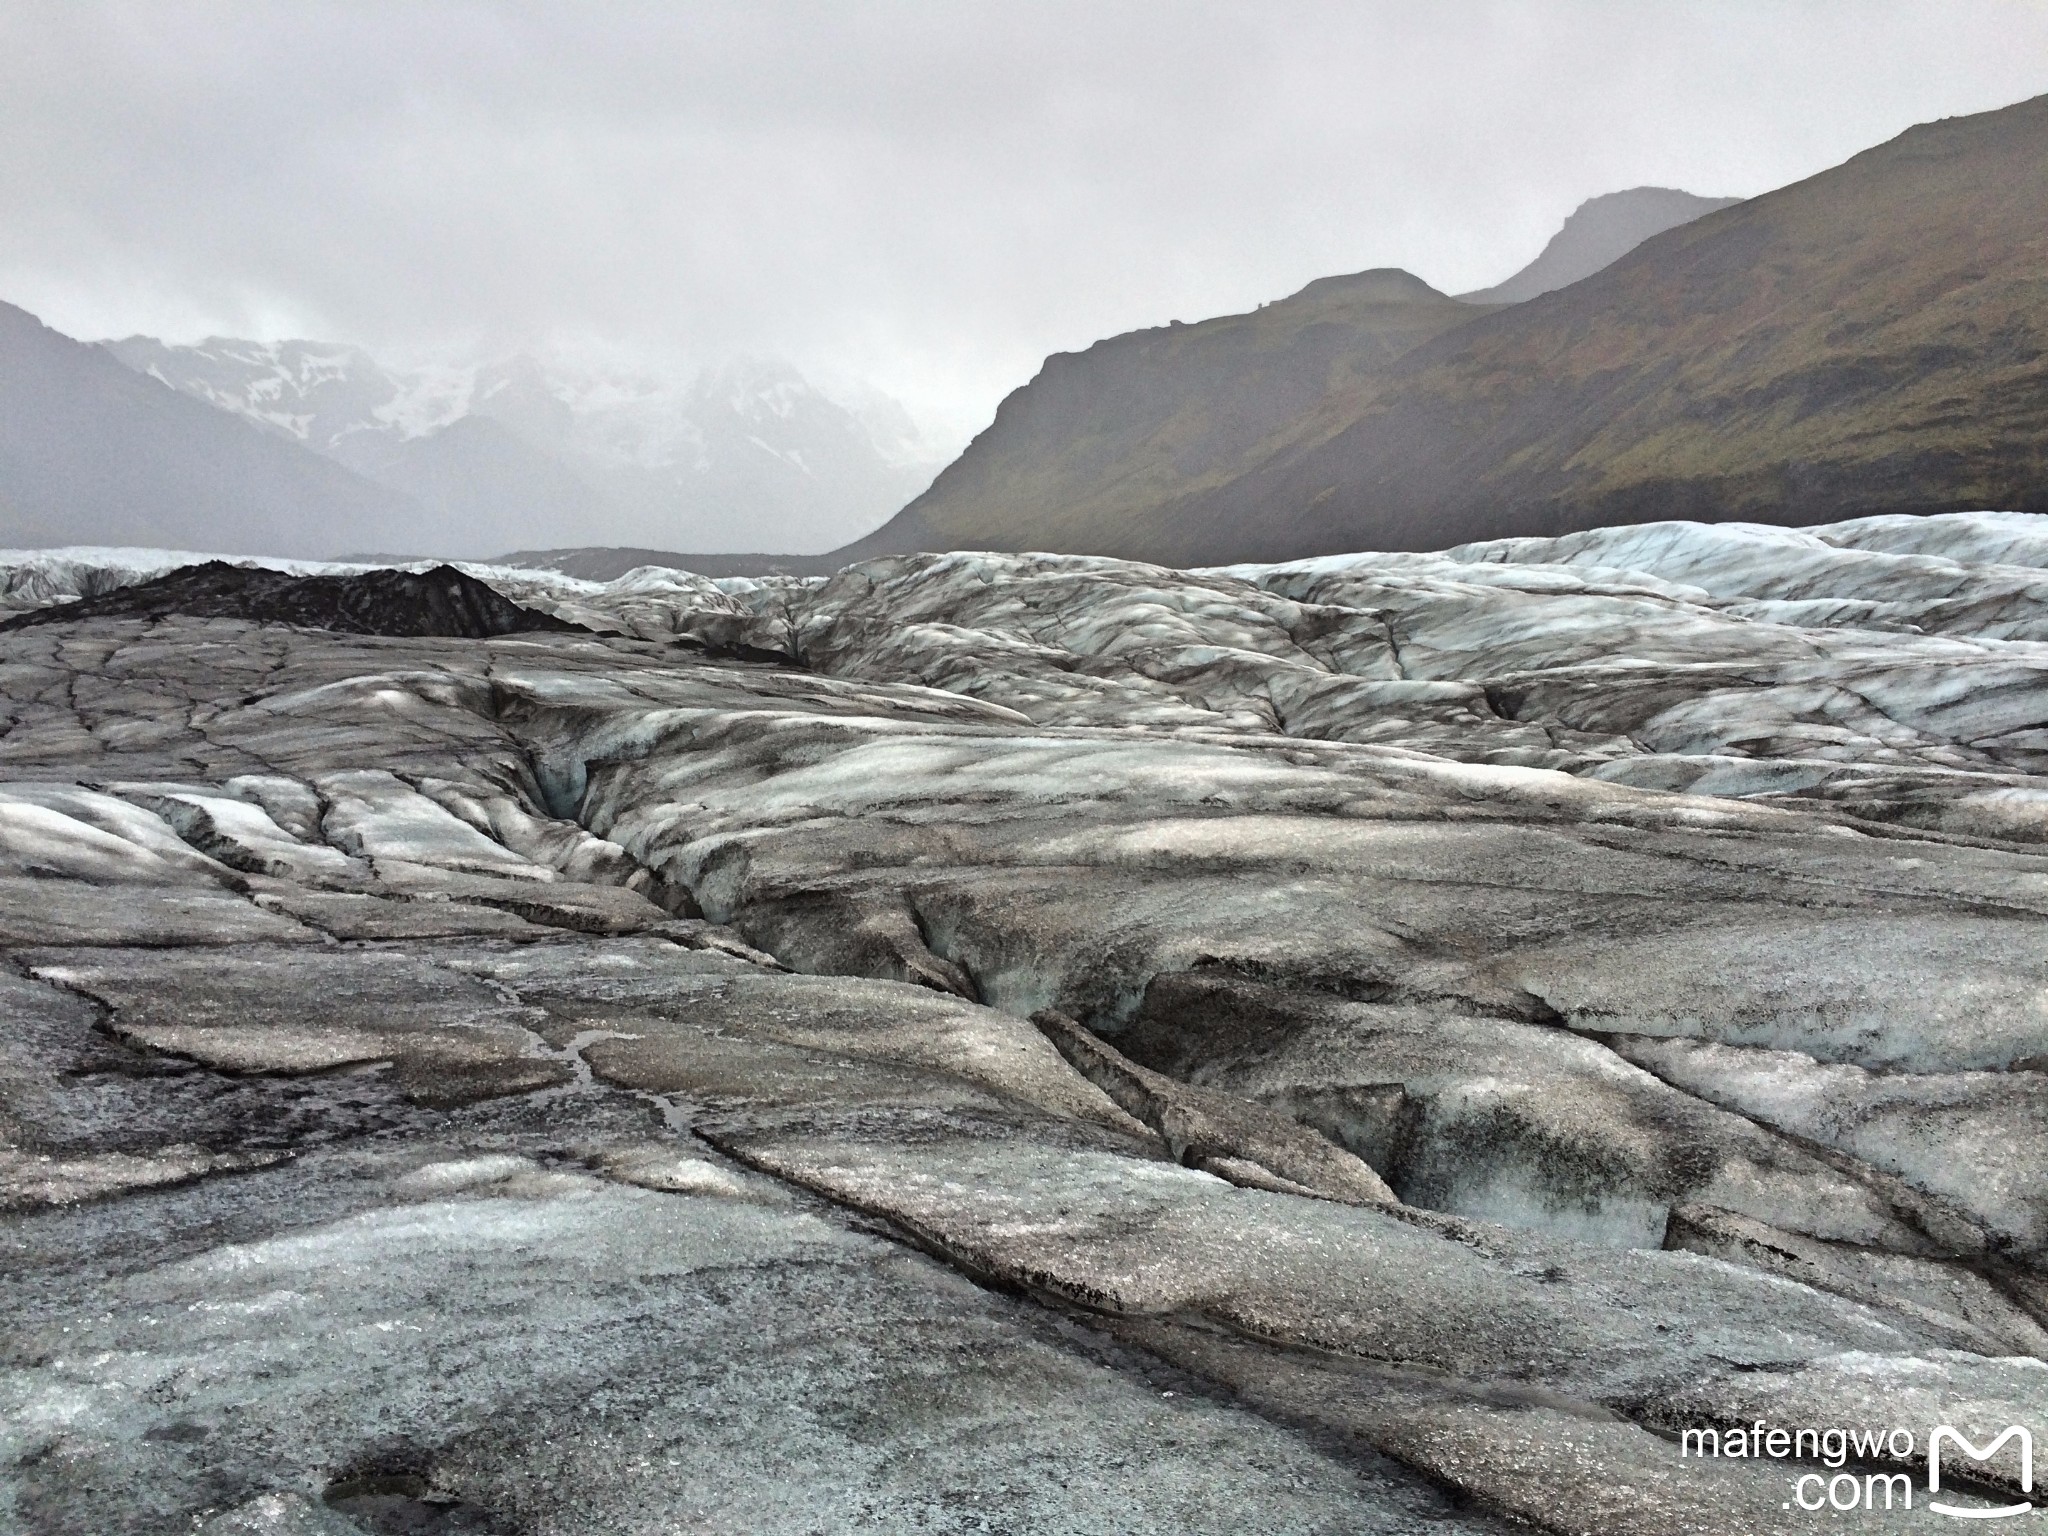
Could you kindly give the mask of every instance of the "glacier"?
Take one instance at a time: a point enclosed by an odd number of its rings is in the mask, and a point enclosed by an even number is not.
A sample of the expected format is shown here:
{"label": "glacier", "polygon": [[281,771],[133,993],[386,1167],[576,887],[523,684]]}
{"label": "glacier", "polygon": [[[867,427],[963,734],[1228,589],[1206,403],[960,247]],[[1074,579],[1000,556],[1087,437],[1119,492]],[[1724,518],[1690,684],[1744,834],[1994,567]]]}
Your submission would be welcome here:
{"label": "glacier", "polygon": [[[2048,519],[1990,512],[1788,529],[1685,523],[1198,572],[1032,552],[890,556],[819,578],[722,579],[648,566],[606,584],[499,565],[460,567],[507,599],[580,628],[479,638],[355,633],[166,611],[109,618],[69,606],[211,558],[148,550],[0,551],[0,884],[1,1522],[48,1532],[812,1530],[1793,1532],[1790,1461],[1679,1458],[1686,1427],[2048,1423]],[[1957,1497],[2007,1503],[2022,1487],[2009,1457]],[[244,561],[297,576],[349,577],[371,567]],[[1861,1515],[1877,1529],[1924,1529],[1924,1510]]]}

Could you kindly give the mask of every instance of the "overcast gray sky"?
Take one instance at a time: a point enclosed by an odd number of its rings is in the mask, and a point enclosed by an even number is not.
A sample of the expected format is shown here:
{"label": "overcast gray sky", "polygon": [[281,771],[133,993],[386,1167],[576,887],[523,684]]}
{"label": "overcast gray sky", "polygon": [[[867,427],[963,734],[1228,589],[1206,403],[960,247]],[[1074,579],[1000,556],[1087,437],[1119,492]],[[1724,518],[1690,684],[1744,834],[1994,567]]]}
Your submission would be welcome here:
{"label": "overcast gray sky", "polygon": [[1454,292],[1505,278],[1584,197],[1640,184],[1750,195],[1817,171],[1920,120],[1993,108],[2048,90],[2048,0],[1358,1],[1087,0],[608,3],[0,0],[0,294],[74,335],[311,335],[397,353],[550,342],[669,357],[764,352],[875,381],[944,429],[974,429],[1045,354],[1138,326],[1243,309],[1330,273],[1394,264]]}

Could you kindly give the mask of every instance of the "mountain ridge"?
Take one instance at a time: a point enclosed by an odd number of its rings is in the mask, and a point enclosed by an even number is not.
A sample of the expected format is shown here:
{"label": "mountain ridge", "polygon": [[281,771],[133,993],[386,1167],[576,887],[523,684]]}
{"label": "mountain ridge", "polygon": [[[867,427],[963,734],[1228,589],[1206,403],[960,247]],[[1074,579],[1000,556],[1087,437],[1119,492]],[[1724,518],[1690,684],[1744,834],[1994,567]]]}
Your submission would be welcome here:
{"label": "mountain ridge", "polygon": [[[1022,518],[1034,507],[1058,503],[1075,519],[1109,510],[1122,498],[1179,494],[1296,422],[1319,400],[1391,365],[1417,343],[1472,321],[1476,306],[1458,301],[1402,269],[1382,268],[1317,279],[1295,293],[1249,312],[1131,332],[1048,358],[1036,378],[1004,399],[991,426],[889,525],[835,553],[849,559],[926,547],[920,536],[947,534],[921,510],[929,503],[963,495],[993,500]],[[985,548],[1032,548],[984,522]],[[1020,441],[1041,453],[996,457],[986,445]]]}
{"label": "mountain ridge", "polygon": [[[1072,444],[1017,429],[1073,406],[1046,395],[1079,393],[1051,366],[1006,402],[994,425],[888,526],[838,553],[847,558],[925,548],[1045,549],[1195,566],[1371,549],[1432,549],[1480,539],[1674,518],[1814,523],[1869,513],[2048,507],[2048,276],[2048,96],[1989,113],[1918,126],[1825,172],[1651,237],[1598,274],[1516,305],[1470,313],[1383,364],[1332,374],[1307,407],[1224,465],[1203,465],[1163,495],[1158,457],[1106,480],[1077,472]],[[1111,356],[1128,338],[1114,338],[1083,355]]]}

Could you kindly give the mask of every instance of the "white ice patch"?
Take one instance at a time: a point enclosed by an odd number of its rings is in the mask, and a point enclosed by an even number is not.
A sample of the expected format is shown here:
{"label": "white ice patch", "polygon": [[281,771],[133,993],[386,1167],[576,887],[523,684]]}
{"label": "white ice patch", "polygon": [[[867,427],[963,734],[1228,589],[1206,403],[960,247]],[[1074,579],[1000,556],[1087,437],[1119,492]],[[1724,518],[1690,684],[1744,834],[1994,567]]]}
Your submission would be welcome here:
{"label": "white ice patch", "polygon": [[328,804],[323,828],[329,842],[356,857],[427,865],[451,870],[535,880],[553,880],[555,871],[527,860],[472,827],[387,771],[367,769],[317,775],[314,780]]}

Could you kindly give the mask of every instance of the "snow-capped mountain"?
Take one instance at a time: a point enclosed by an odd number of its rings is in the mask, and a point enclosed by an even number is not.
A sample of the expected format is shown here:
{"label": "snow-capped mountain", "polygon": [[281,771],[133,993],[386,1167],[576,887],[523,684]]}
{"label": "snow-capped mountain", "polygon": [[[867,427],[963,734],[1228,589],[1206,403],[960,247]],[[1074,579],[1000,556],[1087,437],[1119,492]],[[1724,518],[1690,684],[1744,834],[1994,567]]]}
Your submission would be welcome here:
{"label": "snow-capped mountain", "polygon": [[354,346],[298,340],[267,343],[221,337],[182,347],[139,336],[102,344],[131,369],[283,435],[415,499],[438,521],[435,552],[481,556],[520,546],[602,541],[701,550],[823,551],[872,529],[923,488],[947,455],[925,439],[901,405],[869,387],[825,391],[783,361],[741,358],[686,378],[584,367],[522,354],[486,362],[394,369]]}
{"label": "snow-capped mountain", "polygon": [[436,534],[419,503],[302,446],[287,432],[265,430],[137,375],[104,349],[63,335],[20,308],[0,301],[0,543],[28,548],[77,544],[195,546],[235,553],[315,557],[356,549],[388,549]]}

